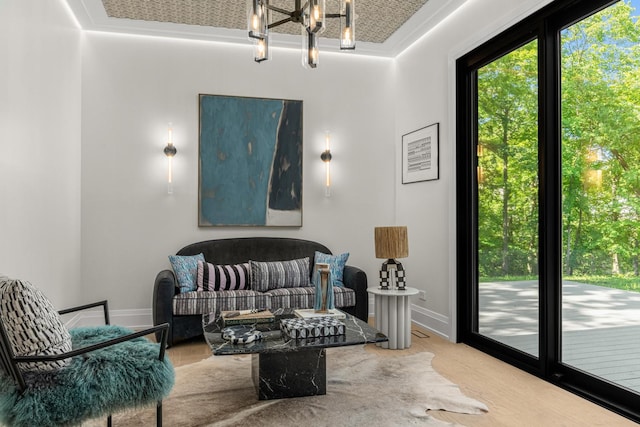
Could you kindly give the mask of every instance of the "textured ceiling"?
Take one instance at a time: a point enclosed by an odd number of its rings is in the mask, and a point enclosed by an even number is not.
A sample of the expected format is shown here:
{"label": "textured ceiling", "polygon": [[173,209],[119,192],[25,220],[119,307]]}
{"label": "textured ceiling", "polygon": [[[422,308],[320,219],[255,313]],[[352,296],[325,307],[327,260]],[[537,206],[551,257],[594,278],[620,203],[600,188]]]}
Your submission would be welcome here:
{"label": "textured ceiling", "polygon": [[[173,23],[233,29],[247,29],[247,3],[243,0],[102,0],[107,15],[111,18]],[[356,40],[375,43],[383,43],[414,14],[425,4],[428,0],[355,0],[356,20]],[[272,29],[273,32],[292,34],[301,34],[301,24],[289,23]],[[340,24],[338,19],[329,19],[326,32],[321,37],[338,38]],[[286,10],[293,10],[294,0],[271,0],[270,4]],[[339,0],[326,0],[327,13],[339,13]],[[272,11],[271,22],[285,18],[285,16]]]}

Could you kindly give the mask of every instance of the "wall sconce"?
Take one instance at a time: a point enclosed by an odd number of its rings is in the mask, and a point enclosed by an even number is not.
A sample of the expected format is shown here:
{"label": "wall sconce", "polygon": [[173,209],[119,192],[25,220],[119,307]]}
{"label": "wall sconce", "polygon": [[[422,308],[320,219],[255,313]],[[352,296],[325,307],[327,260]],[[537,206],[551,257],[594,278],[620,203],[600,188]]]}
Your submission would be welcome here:
{"label": "wall sconce", "polygon": [[325,182],[325,197],[330,197],[331,193],[331,184],[330,167],[330,163],[332,156],[330,150],[330,146],[331,134],[327,131],[325,134],[325,151],[321,155],[321,159],[325,164],[325,175],[326,173]]}
{"label": "wall sconce", "polygon": [[162,152],[167,156],[168,162],[168,187],[167,185],[168,195],[173,193],[172,179],[172,160],[177,152],[177,150],[173,144],[172,135],[172,125],[173,124],[169,123],[168,128],[168,138],[167,145]]}

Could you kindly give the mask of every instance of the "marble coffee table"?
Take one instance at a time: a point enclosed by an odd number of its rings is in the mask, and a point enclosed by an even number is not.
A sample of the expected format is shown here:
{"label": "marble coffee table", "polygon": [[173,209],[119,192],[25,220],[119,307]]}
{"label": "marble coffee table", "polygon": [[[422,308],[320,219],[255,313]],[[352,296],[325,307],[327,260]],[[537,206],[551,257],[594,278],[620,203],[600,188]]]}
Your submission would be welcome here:
{"label": "marble coffee table", "polygon": [[274,312],[276,322],[254,325],[262,334],[262,339],[246,344],[232,344],[222,337],[221,330],[223,325],[221,317],[212,314],[203,316],[203,326],[205,338],[215,356],[246,354],[252,354],[252,376],[259,400],[265,400],[326,394],[326,348],[384,342],[388,340],[386,336],[366,323],[355,317],[347,314],[345,319],[340,320],[347,326],[345,335],[303,339],[293,339],[280,331],[280,319],[295,317],[292,309],[281,309]]}

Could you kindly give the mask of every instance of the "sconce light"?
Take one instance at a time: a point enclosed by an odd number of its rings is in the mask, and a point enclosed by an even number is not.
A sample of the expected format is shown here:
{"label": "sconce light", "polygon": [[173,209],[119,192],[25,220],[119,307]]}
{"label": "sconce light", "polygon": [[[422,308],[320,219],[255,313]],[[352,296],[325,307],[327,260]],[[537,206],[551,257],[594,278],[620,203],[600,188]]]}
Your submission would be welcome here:
{"label": "sconce light", "polygon": [[172,126],[169,122],[168,129],[168,138],[167,145],[162,152],[167,156],[168,162],[168,184],[167,188],[168,190],[168,194],[173,194],[172,179],[173,181],[172,174],[172,160],[177,152],[177,150],[173,144],[172,135]]}
{"label": "sconce light", "polygon": [[332,156],[330,150],[330,146],[331,134],[327,131],[325,134],[325,151],[321,155],[321,159],[325,164],[325,175],[326,173],[325,182],[325,196],[330,198],[331,192],[331,184],[330,167],[330,163]]}

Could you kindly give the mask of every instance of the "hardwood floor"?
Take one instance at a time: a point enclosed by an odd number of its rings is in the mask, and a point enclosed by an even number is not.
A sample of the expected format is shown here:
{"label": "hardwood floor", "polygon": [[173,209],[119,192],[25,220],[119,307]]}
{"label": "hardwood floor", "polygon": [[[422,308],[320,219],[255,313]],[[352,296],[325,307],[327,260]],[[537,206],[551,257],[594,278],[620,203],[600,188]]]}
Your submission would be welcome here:
{"label": "hardwood floor", "polygon": [[[459,386],[466,395],[484,402],[489,408],[489,413],[481,415],[468,415],[443,412],[435,412],[431,414],[440,420],[459,423],[469,427],[504,427],[607,426],[637,426],[633,422],[588,401],[563,390],[487,355],[464,344],[455,344],[414,326],[412,340],[412,348],[404,350],[385,350],[372,345],[367,349],[386,357],[428,351],[434,354],[433,365],[436,371]],[[176,367],[199,361],[212,355],[204,340],[193,340],[168,349],[168,355]]]}

